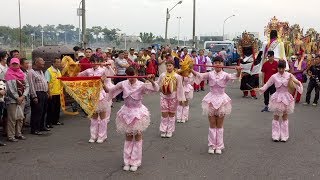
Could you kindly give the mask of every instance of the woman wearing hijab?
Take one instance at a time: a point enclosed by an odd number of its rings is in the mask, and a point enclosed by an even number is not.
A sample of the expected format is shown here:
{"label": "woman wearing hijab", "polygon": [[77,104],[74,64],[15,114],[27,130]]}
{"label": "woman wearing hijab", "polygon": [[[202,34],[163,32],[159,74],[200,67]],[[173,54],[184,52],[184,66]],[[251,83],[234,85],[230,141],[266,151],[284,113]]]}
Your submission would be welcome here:
{"label": "woman wearing hijab", "polygon": [[7,131],[8,141],[15,142],[19,140],[25,140],[26,138],[22,135],[21,130],[23,123],[25,102],[25,99],[29,92],[29,85],[27,81],[26,76],[20,68],[20,60],[17,58],[12,58],[10,61],[10,66],[5,75],[5,77],[7,88],[7,114],[8,118],[7,127]]}

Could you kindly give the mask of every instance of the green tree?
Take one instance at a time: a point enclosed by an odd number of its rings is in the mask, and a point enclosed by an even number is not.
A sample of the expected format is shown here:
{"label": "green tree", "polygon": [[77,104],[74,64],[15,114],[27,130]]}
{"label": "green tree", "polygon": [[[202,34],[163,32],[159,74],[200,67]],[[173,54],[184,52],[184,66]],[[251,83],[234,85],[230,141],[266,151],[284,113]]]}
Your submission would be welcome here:
{"label": "green tree", "polygon": [[98,42],[100,38],[99,37],[99,36],[102,31],[102,27],[100,26],[93,26],[91,29],[91,33],[95,36],[96,42]]}
{"label": "green tree", "polygon": [[152,43],[155,38],[156,37],[152,34],[154,33],[149,32],[151,33],[142,32],[144,33],[140,32],[140,36],[139,36],[142,42],[145,43]]}
{"label": "green tree", "polygon": [[105,27],[105,28],[102,29],[102,34],[103,32],[104,39],[106,42],[110,42],[114,41],[118,39],[118,32],[121,30],[117,28],[115,29],[109,29]]}

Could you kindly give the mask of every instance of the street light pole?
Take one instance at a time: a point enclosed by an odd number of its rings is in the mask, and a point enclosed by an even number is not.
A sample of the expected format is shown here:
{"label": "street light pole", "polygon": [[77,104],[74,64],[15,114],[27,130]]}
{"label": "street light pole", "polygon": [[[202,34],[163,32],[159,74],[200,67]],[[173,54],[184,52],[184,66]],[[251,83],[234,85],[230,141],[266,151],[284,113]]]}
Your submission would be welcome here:
{"label": "street light pole", "polygon": [[127,38],[126,34],[124,34],[124,38],[125,42],[124,41],[125,49],[126,51],[127,49]]}
{"label": "street light pole", "polygon": [[59,32],[56,32],[56,35],[57,45],[59,45],[58,36],[59,36]]}
{"label": "street light pole", "polygon": [[227,20],[235,16],[236,15],[232,15],[228,17],[224,20],[223,27],[223,32],[222,37],[223,35],[223,40],[225,40],[224,36],[225,37],[224,35],[226,34],[224,33],[225,31],[225,24]]}
{"label": "street light pole", "polygon": [[170,10],[167,8],[166,15],[166,20],[165,35],[165,41],[168,45],[169,44],[167,35],[168,31],[168,22],[170,18],[170,13],[169,15],[170,11],[171,11],[178,5],[182,3],[182,1],[179,1],[178,3],[173,6]]}
{"label": "street light pole", "polygon": [[169,10],[167,7],[166,16],[166,22],[165,35],[165,42],[168,43],[167,35],[168,29],[168,22],[170,17]]}
{"label": "street light pole", "polygon": [[179,21],[178,24],[178,46],[180,46],[180,25],[181,17],[177,17],[178,21]]}
{"label": "street light pole", "polygon": [[78,11],[77,9],[77,14],[79,17],[79,40],[78,40],[80,44],[81,42],[81,30],[80,32],[81,27],[81,23],[80,18],[82,15],[82,9],[81,8],[82,0],[81,0],[79,4]]}
{"label": "street light pole", "polygon": [[195,29],[195,22],[196,8],[196,0],[194,0],[193,3],[193,47],[196,48],[196,44]]}
{"label": "street light pole", "polygon": [[20,4],[20,0],[18,0],[19,10],[19,35],[20,49],[20,54],[22,51],[22,34],[21,19],[21,11]]}
{"label": "street light pole", "polygon": [[42,40],[42,47],[44,44],[44,30],[41,30]]}
{"label": "street light pole", "polygon": [[34,48],[34,41],[35,33],[32,33],[31,36],[31,40],[32,52]]}
{"label": "street light pole", "polygon": [[85,7],[85,0],[82,0],[82,38],[83,46],[81,46],[85,49],[87,44],[86,33],[86,19],[85,10],[86,12]]}
{"label": "street light pole", "polygon": [[64,31],[65,39],[64,38],[65,43],[64,43],[66,46],[67,42],[67,38],[66,33],[68,32]]}

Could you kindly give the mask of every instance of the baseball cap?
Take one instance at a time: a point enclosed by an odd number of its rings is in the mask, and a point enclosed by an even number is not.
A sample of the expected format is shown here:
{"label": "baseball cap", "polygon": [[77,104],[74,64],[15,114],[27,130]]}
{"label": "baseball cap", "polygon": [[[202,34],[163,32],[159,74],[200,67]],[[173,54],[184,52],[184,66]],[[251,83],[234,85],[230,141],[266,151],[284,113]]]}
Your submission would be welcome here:
{"label": "baseball cap", "polygon": [[78,57],[82,57],[80,56],[84,57],[86,55],[84,53],[80,52],[78,53]]}

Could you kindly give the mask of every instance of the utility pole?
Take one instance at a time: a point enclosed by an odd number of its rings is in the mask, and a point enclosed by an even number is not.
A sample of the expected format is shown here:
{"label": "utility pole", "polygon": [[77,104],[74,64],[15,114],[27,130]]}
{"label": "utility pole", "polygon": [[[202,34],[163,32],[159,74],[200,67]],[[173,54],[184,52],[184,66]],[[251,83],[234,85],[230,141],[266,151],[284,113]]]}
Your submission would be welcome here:
{"label": "utility pole", "polygon": [[167,37],[168,27],[168,22],[170,18],[169,10],[167,7],[166,16],[166,21],[165,34],[165,43],[169,44],[168,41]]}
{"label": "utility pole", "polygon": [[82,46],[85,50],[87,44],[86,31],[86,17],[85,10],[86,12],[85,5],[85,0],[82,0],[82,44],[83,42]]}
{"label": "utility pole", "polygon": [[170,11],[171,11],[178,5],[182,3],[182,0],[180,1],[173,6],[170,10],[167,8],[166,13],[166,20],[165,35],[165,41],[168,45],[169,43],[169,41],[167,36],[168,30],[168,22],[170,18]]}
{"label": "utility pole", "polygon": [[20,49],[20,53],[22,53],[22,34],[21,19],[21,11],[20,4],[20,0],[18,0],[19,10],[19,35]]}
{"label": "utility pole", "polygon": [[193,0],[193,47],[196,48],[196,43],[195,28],[195,22],[196,8],[196,0]]}
{"label": "utility pole", "polygon": [[178,21],[178,46],[180,46],[180,25],[181,17],[177,17]]}

